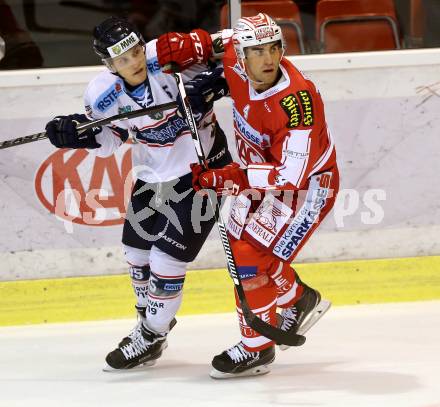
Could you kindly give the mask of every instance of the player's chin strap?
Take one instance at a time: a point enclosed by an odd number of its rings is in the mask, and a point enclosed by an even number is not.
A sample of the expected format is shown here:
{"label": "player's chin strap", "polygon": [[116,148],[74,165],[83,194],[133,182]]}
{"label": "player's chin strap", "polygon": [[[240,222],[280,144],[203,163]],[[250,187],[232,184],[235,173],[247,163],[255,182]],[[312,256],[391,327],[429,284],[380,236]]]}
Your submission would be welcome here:
{"label": "player's chin strap", "polygon": [[[278,328],[267,323],[255,315],[250,308],[246,298],[241,280],[237,272],[235,261],[227,234],[226,229],[215,194],[215,199],[212,194],[208,194],[208,198],[213,209],[224,251],[226,255],[228,271],[234,283],[238,295],[245,320],[250,327],[264,336],[275,341],[278,344],[283,344],[291,346],[299,346],[304,344],[306,337],[292,333],[288,333]],[[207,163],[190,105],[188,101],[182,79],[176,64],[172,64],[165,69],[175,72],[173,74],[175,79],[182,102],[185,117],[190,130],[199,162],[203,167],[208,168]]]}

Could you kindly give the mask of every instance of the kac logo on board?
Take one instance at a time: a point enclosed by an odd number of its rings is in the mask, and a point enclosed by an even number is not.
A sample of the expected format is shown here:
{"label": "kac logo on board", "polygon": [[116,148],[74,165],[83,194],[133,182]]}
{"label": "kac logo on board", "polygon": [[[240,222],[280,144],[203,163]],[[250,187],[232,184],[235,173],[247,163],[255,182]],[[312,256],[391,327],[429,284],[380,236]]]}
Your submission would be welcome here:
{"label": "kac logo on board", "polygon": [[131,172],[132,168],[131,150],[127,144],[126,150],[121,157],[114,155],[104,158],[97,157],[83,149],[74,150],[66,149],[58,149],[46,159],[37,170],[34,183],[37,197],[45,208],[60,218],[77,224],[93,226],[109,226],[118,225],[123,223],[126,210],[126,206],[132,189]]}

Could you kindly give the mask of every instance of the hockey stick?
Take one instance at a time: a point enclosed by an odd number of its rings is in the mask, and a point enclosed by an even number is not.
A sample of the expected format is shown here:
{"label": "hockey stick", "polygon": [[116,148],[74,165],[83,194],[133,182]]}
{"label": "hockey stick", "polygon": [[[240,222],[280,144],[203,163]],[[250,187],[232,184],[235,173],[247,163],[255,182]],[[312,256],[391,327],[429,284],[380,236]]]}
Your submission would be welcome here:
{"label": "hockey stick", "polygon": [[[138,117],[145,115],[159,112],[179,106],[176,101],[171,102],[142,109],[124,113],[101,119],[87,122],[79,125],[77,128],[80,132],[89,129],[93,127],[106,125],[114,121],[120,121]],[[36,141],[47,138],[46,132],[42,132],[1,142],[0,143],[0,149],[3,149]]]}
{"label": "hockey stick", "polygon": [[[213,200],[209,193],[208,198],[213,209],[224,251],[226,255],[228,271],[234,283],[238,295],[245,320],[250,327],[264,336],[273,340],[278,344],[283,344],[291,346],[299,346],[304,343],[306,338],[303,336],[286,332],[265,322],[253,313],[248,304],[240,278],[237,272],[235,261],[227,234],[225,224],[223,220],[217,200]],[[181,76],[176,69],[173,69],[176,82],[184,110],[184,114],[190,130],[199,162],[206,169],[208,168],[205,156],[190,105],[188,101]]]}

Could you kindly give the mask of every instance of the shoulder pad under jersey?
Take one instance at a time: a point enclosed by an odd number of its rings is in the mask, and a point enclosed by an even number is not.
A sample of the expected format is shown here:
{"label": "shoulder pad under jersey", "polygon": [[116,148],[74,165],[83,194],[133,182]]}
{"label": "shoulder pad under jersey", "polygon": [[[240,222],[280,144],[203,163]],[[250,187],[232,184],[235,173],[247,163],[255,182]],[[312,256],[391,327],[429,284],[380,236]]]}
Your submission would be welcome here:
{"label": "shoulder pad under jersey", "polygon": [[108,70],[101,73],[90,82],[85,93],[85,100],[87,101],[86,110],[91,109],[93,116],[99,116],[97,117],[108,116],[109,111],[113,115],[113,109],[117,111],[118,99],[124,92],[123,80],[119,77],[111,73]]}
{"label": "shoulder pad under jersey", "polygon": [[153,76],[161,73],[161,67],[158,61],[156,47],[157,39],[150,41],[145,45],[146,61],[147,65],[148,75],[153,75]]}

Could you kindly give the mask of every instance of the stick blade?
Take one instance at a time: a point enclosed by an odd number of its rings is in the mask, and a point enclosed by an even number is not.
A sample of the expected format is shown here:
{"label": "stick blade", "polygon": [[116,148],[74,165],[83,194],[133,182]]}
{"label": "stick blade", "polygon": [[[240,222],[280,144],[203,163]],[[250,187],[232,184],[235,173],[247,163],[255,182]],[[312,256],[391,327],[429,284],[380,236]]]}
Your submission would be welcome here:
{"label": "stick blade", "polygon": [[246,321],[250,327],[264,336],[275,341],[279,345],[281,344],[291,346],[300,346],[304,344],[306,340],[305,336],[294,333],[290,333],[286,332],[267,323],[259,318],[255,316],[250,318],[250,321],[248,321],[245,314]]}

